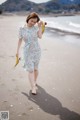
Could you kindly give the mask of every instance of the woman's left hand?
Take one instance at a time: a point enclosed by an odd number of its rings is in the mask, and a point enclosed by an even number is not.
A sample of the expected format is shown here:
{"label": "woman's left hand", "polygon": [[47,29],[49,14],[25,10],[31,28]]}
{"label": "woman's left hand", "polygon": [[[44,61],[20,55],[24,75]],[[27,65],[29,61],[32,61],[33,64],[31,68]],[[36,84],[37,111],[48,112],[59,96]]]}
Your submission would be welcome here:
{"label": "woman's left hand", "polygon": [[40,21],[38,23],[38,27],[41,27],[43,23],[44,22]]}

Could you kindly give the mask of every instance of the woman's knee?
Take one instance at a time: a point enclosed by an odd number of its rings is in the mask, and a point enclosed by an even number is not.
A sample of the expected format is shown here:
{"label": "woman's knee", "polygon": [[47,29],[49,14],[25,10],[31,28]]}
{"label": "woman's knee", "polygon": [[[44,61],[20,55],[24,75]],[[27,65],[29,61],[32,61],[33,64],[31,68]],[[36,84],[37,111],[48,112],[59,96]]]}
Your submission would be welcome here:
{"label": "woman's knee", "polygon": [[34,69],[34,72],[38,72],[38,69]]}

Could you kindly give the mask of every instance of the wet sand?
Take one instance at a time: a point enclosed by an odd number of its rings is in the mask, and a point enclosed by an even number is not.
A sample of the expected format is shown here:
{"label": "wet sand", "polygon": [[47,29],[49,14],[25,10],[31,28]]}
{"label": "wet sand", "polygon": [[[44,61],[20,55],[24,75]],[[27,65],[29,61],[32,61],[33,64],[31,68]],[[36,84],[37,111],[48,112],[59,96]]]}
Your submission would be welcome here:
{"label": "wet sand", "polygon": [[50,29],[46,29],[46,30],[41,41],[40,39],[39,42],[41,46],[42,51],[42,55],[39,68],[38,87],[37,95],[35,96],[31,95],[30,90],[30,86],[27,75],[27,72],[23,70],[23,69],[20,63],[19,64],[15,69],[13,67],[15,63],[15,57],[18,39],[18,31],[20,23],[24,20],[25,22],[25,16],[20,16],[14,15],[16,16],[0,16],[0,111],[9,111],[10,116],[10,120],[80,120],[80,67],[80,36],[78,35],[74,35],[54,30]]}

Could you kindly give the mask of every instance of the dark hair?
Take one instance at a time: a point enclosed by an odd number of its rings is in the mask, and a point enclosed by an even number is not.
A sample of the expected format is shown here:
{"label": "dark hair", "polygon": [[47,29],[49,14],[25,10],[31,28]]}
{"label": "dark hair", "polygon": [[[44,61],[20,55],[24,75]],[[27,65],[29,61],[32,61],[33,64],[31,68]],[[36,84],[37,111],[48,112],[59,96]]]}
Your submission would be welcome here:
{"label": "dark hair", "polygon": [[33,12],[29,14],[26,20],[27,24],[28,22],[31,18],[37,18],[37,23],[40,19],[37,13]]}

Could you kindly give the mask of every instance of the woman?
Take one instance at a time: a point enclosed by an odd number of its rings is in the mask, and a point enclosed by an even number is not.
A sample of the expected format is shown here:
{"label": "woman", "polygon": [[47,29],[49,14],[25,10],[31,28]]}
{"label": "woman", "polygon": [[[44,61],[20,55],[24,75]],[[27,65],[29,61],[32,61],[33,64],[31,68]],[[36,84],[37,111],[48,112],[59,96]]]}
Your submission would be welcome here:
{"label": "woman", "polygon": [[[23,50],[24,62],[24,67],[28,72],[29,74],[28,75],[30,82],[32,90],[32,94],[36,95],[37,94],[36,89],[36,82],[38,75],[38,67],[40,59],[41,53],[41,51],[40,46],[38,42],[38,38],[42,38],[42,30],[41,25],[42,27],[42,22],[41,22],[39,17],[37,13],[34,12],[34,13],[29,14],[26,20],[26,24],[27,22],[26,26],[25,26],[22,28],[20,28],[19,35],[19,39],[17,49],[17,56],[19,56],[19,52],[22,41],[22,39],[25,43]],[[37,25],[37,26],[34,25],[38,24]]]}

